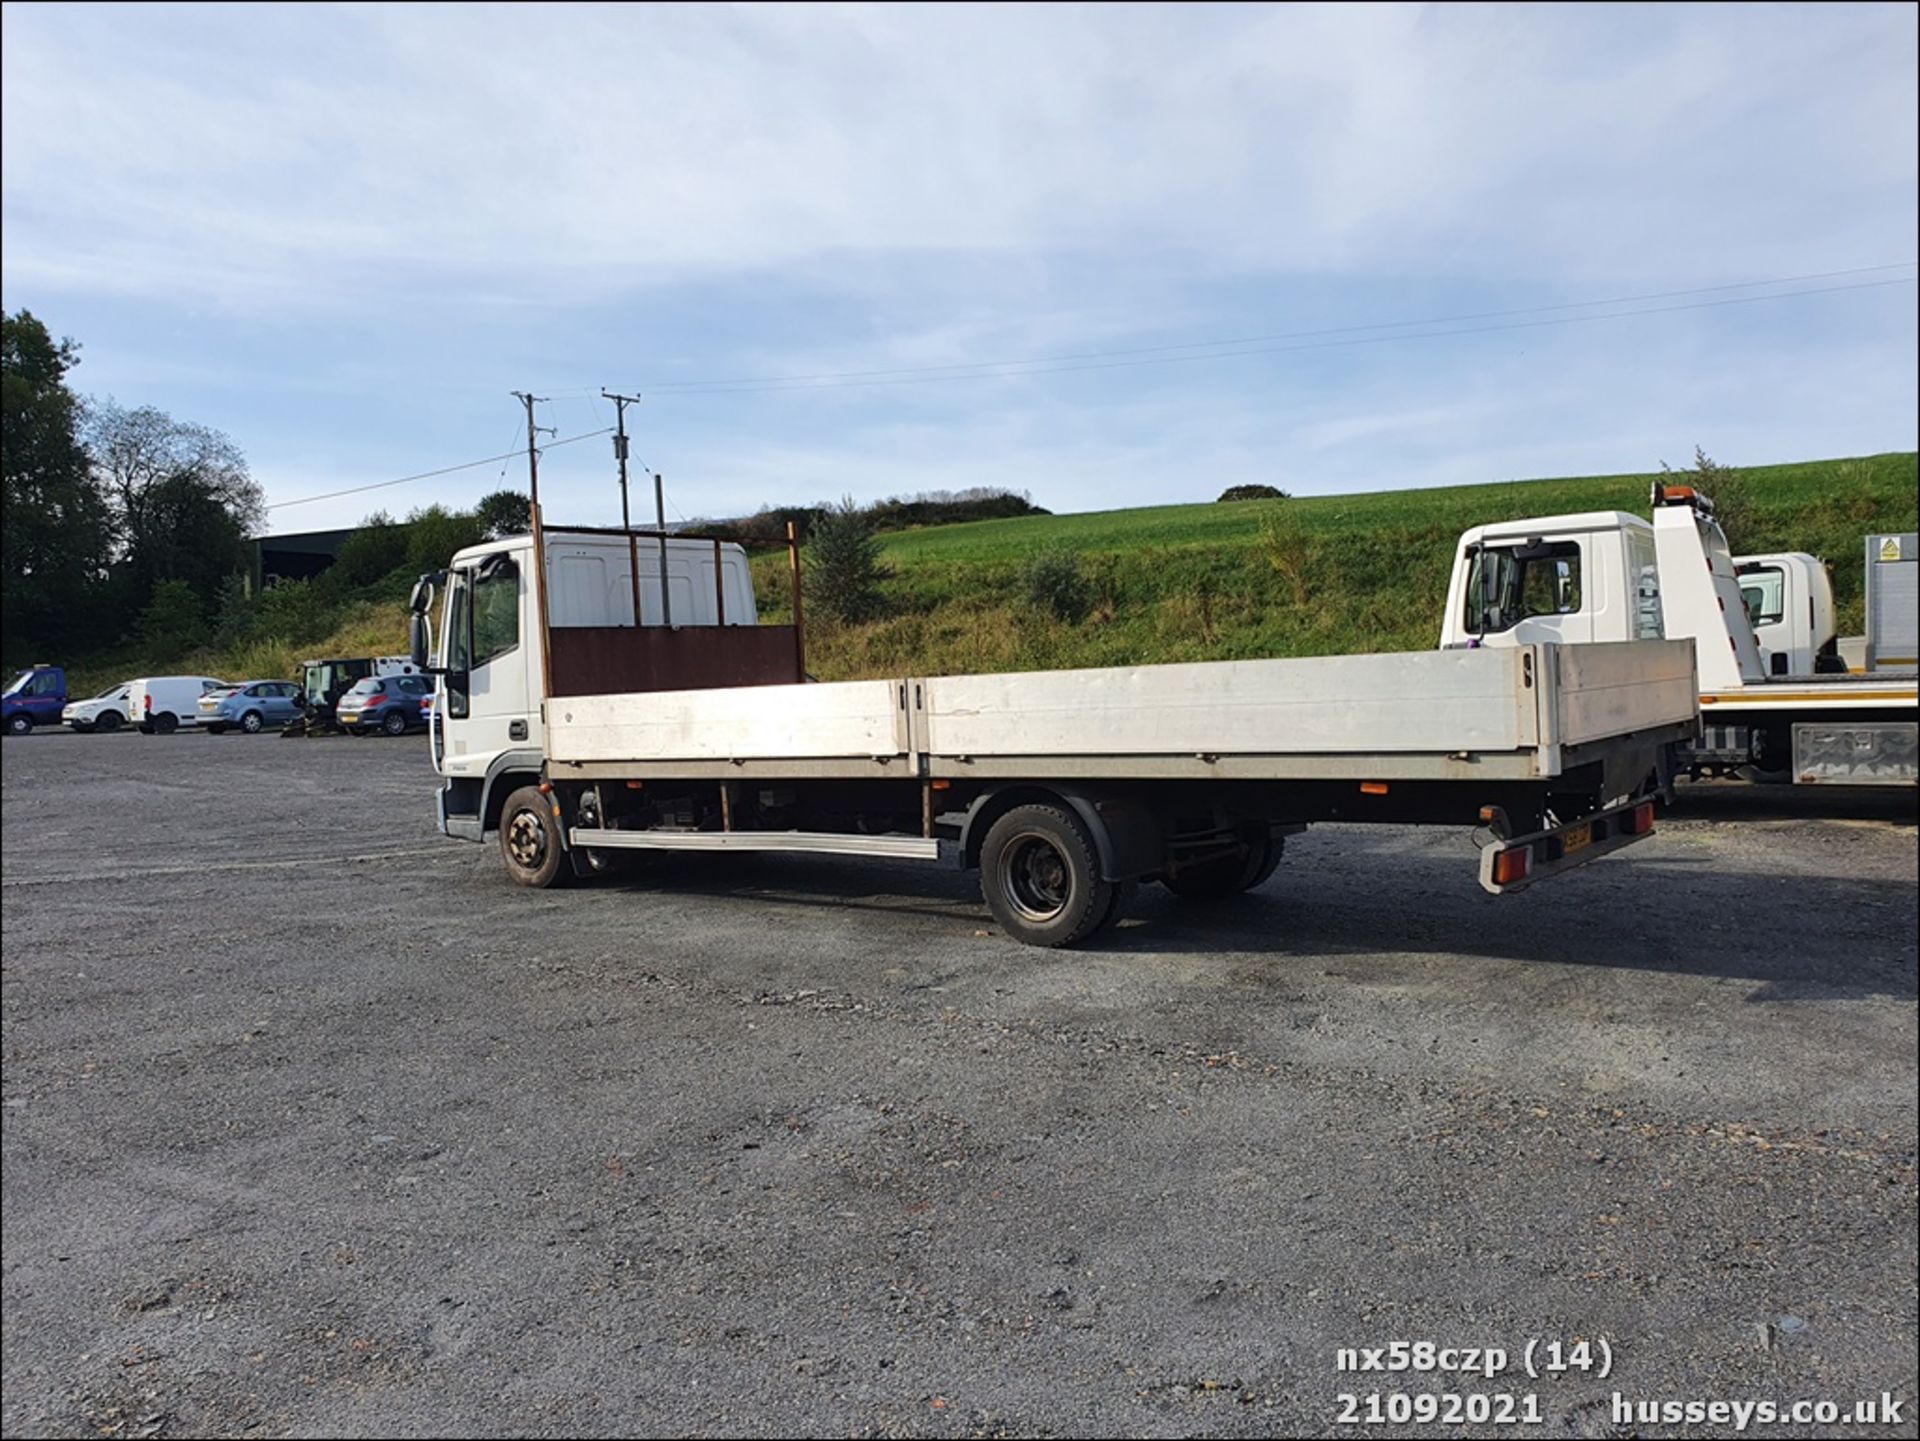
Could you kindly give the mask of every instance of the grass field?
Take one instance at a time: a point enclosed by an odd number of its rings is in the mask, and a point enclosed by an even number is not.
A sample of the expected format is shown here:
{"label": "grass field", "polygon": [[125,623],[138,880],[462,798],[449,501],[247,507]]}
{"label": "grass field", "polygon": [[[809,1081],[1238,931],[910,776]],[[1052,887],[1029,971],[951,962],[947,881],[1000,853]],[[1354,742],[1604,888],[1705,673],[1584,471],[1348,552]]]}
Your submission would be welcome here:
{"label": "grass field", "polygon": [[[832,628],[809,624],[810,670],[824,679],[1413,649],[1434,645],[1457,536],[1470,525],[1525,516],[1617,509],[1646,515],[1651,473],[1250,502],[1200,504],[968,523],[883,536],[890,616],[871,624]],[[1749,517],[1732,539],[1737,551],[1808,550],[1833,563],[1843,635],[1861,626],[1862,536],[1872,530],[1913,530],[1916,522],[1916,455],[1893,454],[1750,468],[1739,473],[1749,492]],[[1061,548],[1077,553],[1096,600],[1089,619],[1068,625],[1028,605],[1021,574],[1031,556]],[[781,557],[757,560],[763,607],[770,618],[786,614]]]}
{"label": "grass field", "polygon": [[[1646,514],[1652,474],[1559,479],[1258,502],[1209,503],[965,523],[883,535],[888,617],[866,625],[828,626],[809,616],[809,670],[824,679],[1418,649],[1435,645],[1455,541],[1471,524],[1608,508]],[[1806,550],[1832,561],[1843,635],[1860,631],[1864,533],[1916,528],[1916,455],[1910,452],[1750,468],[1738,473],[1749,492],[1750,518],[1732,537],[1736,551]],[[390,602],[361,604],[331,636],[297,642],[256,638],[232,648],[157,659],[126,648],[73,666],[75,694],[89,694],[130,674],[182,672],[246,679],[287,675],[306,656],[390,653],[406,649],[403,585]],[[1029,605],[1022,573],[1030,558],[1050,550],[1076,554],[1093,596],[1091,615],[1071,625]],[[762,617],[784,620],[790,607],[785,553],[754,558]]]}

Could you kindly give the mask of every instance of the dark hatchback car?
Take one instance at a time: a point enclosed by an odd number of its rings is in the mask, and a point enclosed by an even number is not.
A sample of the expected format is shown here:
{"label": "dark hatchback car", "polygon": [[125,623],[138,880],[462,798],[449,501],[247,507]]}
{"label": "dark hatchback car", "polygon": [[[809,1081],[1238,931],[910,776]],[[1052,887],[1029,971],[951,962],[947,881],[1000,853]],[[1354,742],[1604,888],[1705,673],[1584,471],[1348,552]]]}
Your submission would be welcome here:
{"label": "dark hatchback car", "polygon": [[338,725],[348,734],[363,734],[378,730],[395,736],[426,726],[421,701],[434,690],[431,678],[418,674],[367,678],[357,681],[340,699],[337,709]]}

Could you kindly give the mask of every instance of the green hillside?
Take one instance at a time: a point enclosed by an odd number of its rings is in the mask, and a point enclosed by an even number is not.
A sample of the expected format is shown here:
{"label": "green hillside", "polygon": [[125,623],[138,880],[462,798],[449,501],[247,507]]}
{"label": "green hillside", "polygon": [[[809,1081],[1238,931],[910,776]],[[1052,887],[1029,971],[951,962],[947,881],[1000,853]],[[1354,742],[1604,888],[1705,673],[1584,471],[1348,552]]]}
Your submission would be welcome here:
{"label": "green hillside", "polygon": [[[822,679],[1416,649],[1435,645],[1455,540],[1471,524],[1520,517],[1613,508],[1646,514],[1651,474],[1641,474],[1264,501],[1197,504],[965,523],[884,535],[889,619],[838,628],[808,618],[809,670]],[[1750,468],[1736,473],[1747,494],[1732,539],[1737,551],[1808,550],[1833,563],[1843,635],[1861,629],[1862,536],[1869,531],[1916,529],[1916,454],[1906,453]],[[76,694],[134,674],[188,671],[248,678],[288,674],[304,655],[394,652],[406,648],[403,597],[411,576],[399,574],[361,591],[331,632],[259,630],[242,643],[172,656],[145,655],[132,647],[73,666]],[[1030,605],[1023,572],[1031,558],[1052,550],[1076,554],[1093,602],[1086,619],[1070,624]],[[786,557],[783,551],[754,558],[761,613],[770,621],[788,616]]]}
{"label": "green hillside", "polygon": [[[950,525],[883,537],[890,619],[844,628],[809,627],[809,668],[824,680],[902,673],[945,673],[1428,648],[1435,643],[1455,542],[1470,525],[1525,516],[1614,509],[1646,514],[1651,473],[1263,501],[1186,505]],[[1731,538],[1737,551],[1808,550],[1833,562],[1843,635],[1861,628],[1862,535],[1916,527],[1916,455],[1910,452],[1744,469],[1736,474],[1746,491],[1744,513]],[[1059,548],[1077,553],[1095,602],[1088,619],[1069,625],[1028,605],[1022,570],[1034,555]],[[758,560],[762,606],[770,619],[787,613],[783,557]]]}

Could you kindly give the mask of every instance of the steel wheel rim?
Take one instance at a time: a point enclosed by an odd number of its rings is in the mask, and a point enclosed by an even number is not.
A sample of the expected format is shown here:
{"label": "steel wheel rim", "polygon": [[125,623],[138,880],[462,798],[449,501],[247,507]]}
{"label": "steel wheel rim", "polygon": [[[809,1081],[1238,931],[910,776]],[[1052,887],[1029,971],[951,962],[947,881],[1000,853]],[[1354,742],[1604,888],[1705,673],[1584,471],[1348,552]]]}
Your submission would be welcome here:
{"label": "steel wheel rim", "polygon": [[507,853],[516,865],[528,871],[537,871],[544,860],[547,847],[546,828],[533,812],[524,809],[515,813],[508,825],[506,844]]}
{"label": "steel wheel rim", "polygon": [[998,867],[1001,893],[1025,921],[1046,924],[1064,913],[1072,892],[1072,873],[1066,858],[1051,838],[1035,830],[1014,836],[1002,850]]}

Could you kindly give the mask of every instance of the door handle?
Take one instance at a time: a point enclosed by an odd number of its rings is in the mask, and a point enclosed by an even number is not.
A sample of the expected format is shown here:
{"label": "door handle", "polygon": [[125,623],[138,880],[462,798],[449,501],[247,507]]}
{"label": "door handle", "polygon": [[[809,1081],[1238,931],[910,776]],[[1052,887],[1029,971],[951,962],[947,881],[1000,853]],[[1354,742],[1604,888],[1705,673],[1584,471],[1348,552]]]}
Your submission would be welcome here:
{"label": "door handle", "polygon": [[510,722],[509,731],[509,739],[515,741],[525,741],[528,736],[528,725],[525,719],[517,719]]}

